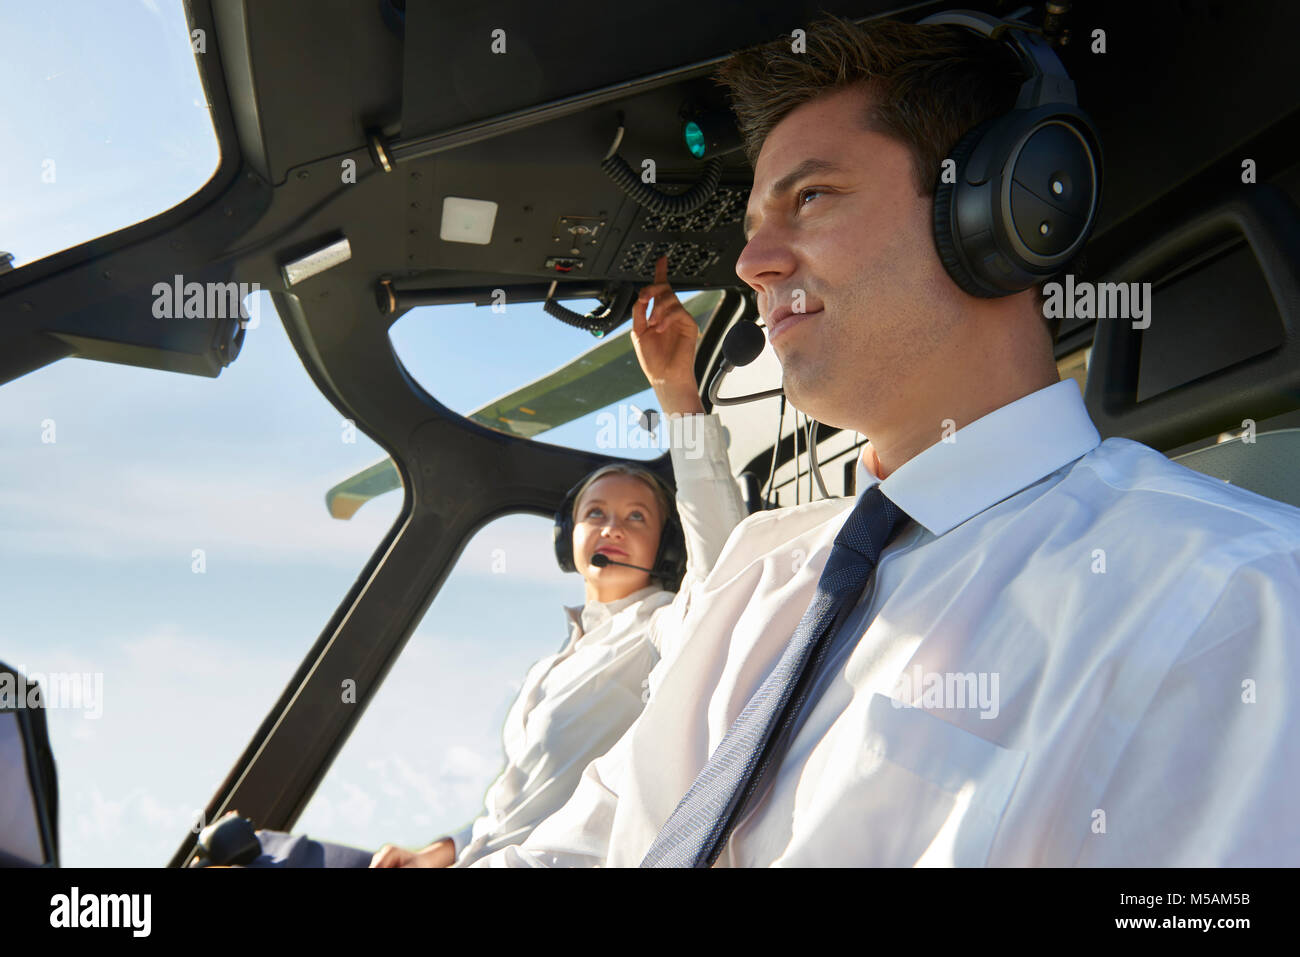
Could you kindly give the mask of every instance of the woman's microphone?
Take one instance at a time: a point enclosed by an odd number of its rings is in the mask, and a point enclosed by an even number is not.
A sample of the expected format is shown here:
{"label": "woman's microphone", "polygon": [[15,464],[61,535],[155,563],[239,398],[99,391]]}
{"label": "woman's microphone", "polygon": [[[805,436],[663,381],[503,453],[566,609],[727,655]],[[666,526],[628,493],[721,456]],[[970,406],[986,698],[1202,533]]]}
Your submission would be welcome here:
{"label": "woman's microphone", "polygon": [[747,320],[742,320],[731,328],[724,339],[722,347],[724,358],[723,363],[709,384],[708,395],[711,403],[716,406],[736,405],[765,398],[783,395],[783,389],[779,388],[743,396],[723,398],[717,395],[723,378],[736,367],[748,365],[760,355],[765,345],[765,337],[757,325]]}
{"label": "woman's microphone", "polygon": [[611,559],[605,553],[597,552],[591,556],[590,564],[599,568],[608,565],[620,565],[644,571],[653,574],[653,569],[621,562]]}

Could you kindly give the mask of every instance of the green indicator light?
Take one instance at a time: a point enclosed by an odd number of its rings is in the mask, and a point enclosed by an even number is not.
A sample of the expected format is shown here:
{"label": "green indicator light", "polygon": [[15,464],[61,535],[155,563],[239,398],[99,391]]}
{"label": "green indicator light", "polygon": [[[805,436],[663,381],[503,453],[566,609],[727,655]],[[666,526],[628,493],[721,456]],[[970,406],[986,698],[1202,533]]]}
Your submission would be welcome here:
{"label": "green indicator light", "polygon": [[684,135],[687,146],[692,155],[697,158],[702,158],[706,151],[706,144],[703,132],[696,121],[690,121],[685,124]]}

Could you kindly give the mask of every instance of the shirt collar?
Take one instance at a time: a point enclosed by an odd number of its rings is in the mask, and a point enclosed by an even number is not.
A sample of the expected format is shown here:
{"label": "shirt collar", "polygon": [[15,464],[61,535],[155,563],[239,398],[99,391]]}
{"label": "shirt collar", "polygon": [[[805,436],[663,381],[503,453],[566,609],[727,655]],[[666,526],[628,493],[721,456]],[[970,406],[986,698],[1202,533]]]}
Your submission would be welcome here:
{"label": "shirt collar", "polygon": [[1101,441],[1074,379],[1067,378],[1014,401],[957,430],[950,441],[940,441],[910,459],[882,481],[865,465],[865,448],[857,463],[858,494],[879,483],[882,493],[936,537],[1093,450]]}
{"label": "shirt collar", "polygon": [[660,590],[659,586],[651,584],[620,599],[609,602],[601,602],[593,599],[588,601],[582,606],[564,606],[567,619],[581,627],[583,634],[589,633],[602,623],[632,604]]}

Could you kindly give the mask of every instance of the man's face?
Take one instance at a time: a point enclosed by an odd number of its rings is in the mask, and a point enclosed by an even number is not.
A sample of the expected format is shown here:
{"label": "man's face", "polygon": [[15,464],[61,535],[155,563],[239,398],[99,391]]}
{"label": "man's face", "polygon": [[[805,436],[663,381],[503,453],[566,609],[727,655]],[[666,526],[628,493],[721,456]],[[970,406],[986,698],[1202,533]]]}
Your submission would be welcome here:
{"label": "man's face", "polygon": [[[782,369],[785,392],[795,406],[824,424],[866,432],[865,420],[889,415],[935,375],[925,365],[958,316],[960,291],[946,275],[932,242],[932,198],[918,195],[908,148],[889,136],[863,128],[867,99],[860,87],[827,94],[792,111],[768,134],[756,163],[754,185],[747,211],[747,244],[737,263],[736,273],[758,293],[758,306]],[[782,309],[805,313],[787,326],[773,322]]]}

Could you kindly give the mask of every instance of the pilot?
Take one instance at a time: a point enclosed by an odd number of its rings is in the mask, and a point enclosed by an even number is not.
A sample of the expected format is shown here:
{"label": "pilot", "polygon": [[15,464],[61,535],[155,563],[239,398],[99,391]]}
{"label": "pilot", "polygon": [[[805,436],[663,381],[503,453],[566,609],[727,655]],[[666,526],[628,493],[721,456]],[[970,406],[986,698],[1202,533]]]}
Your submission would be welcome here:
{"label": "pilot", "polygon": [[[758,512],[741,521],[708,575],[660,626],[671,650],[656,668],[650,700],[627,734],[584,770],[571,799],[522,842],[479,859],[474,866],[1294,866],[1300,863],[1300,642],[1300,511],[1191,470],[1138,441],[1100,437],[1074,380],[1060,380],[1038,286],[1067,271],[1094,215],[1099,157],[1060,99],[1067,89],[1054,55],[1034,33],[992,24],[966,12],[944,23],[854,22],[826,15],[792,45],[788,36],[737,54],[722,66],[754,171],[737,274],[755,291],[790,403],[822,423],[866,434],[854,498]],[[1012,265],[1013,240],[1035,243],[1048,269]]]}
{"label": "pilot", "polygon": [[556,516],[556,555],[561,568],[581,574],[585,583],[585,603],[565,609],[571,633],[560,651],[534,664],[507,716],[503,733],[506,767],[488,790],[481,815],[460,831],[415,851],[387,844],[373,855],[371,867],[462,867],[498,849],[524,841],[536,825],[566,802],[586,765],[616,742],[641,712],[649,694],[648,675],[663,651],[657,626],[681,589],[707,577],[731,531],[748,514],[733,476],[718,415],[705,415],[693,369],[698,325],[667,284],[667,259],[656,263],[655,282],[643,288],[634,307],[632,339],[639,361],[665,413],[676,486],[675,495],[655,474],[632,463],[610,463],[589,474],[570,491]]}

